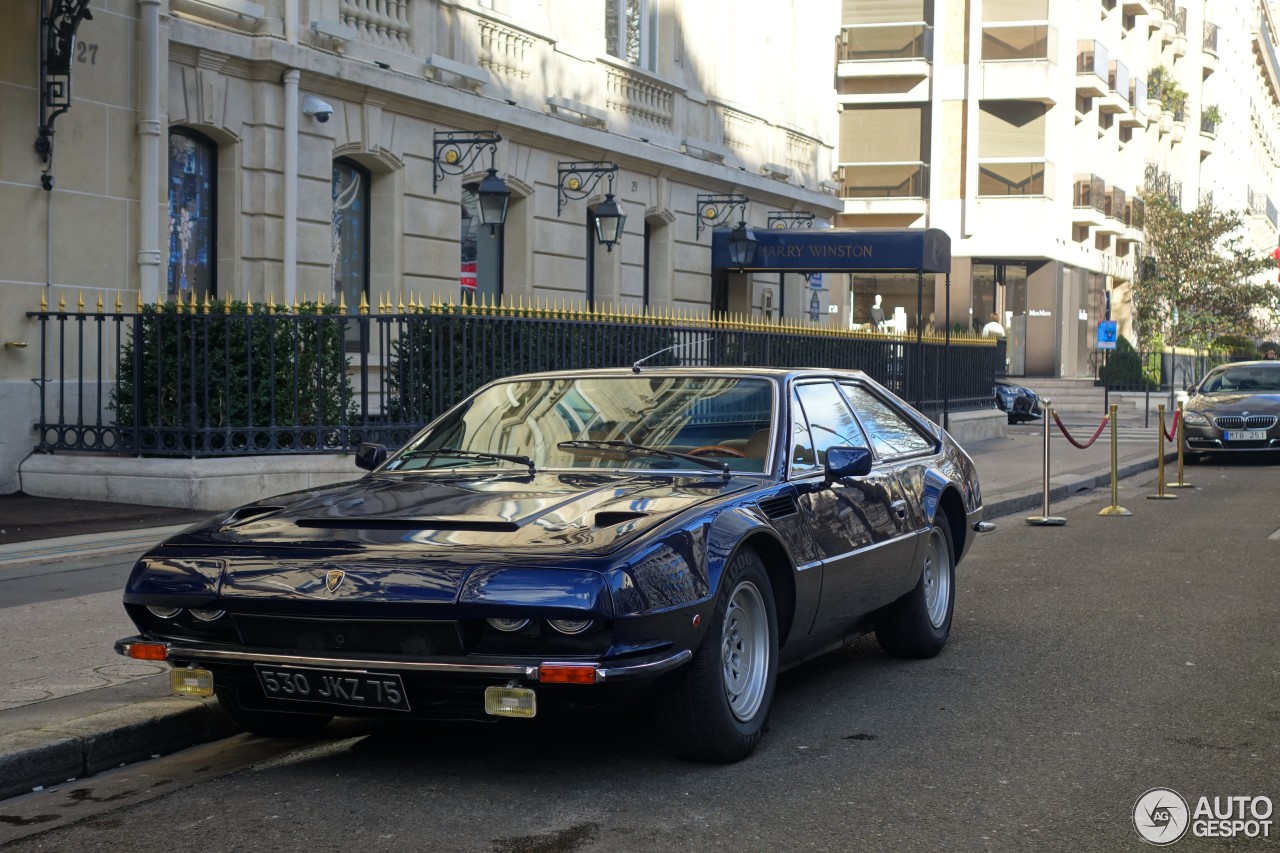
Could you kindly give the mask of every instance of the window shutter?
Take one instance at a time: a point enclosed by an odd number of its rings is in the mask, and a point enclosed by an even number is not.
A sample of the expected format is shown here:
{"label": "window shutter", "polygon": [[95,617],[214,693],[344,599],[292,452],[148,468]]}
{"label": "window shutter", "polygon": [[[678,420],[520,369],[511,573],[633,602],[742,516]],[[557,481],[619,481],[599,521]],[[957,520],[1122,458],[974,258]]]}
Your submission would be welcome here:
{"label": "window shutter", "polygon": [[1024,158],[1043,157],[1045,150],[1045,105],[1036,102],[1016,101],[990,101],[981,103],[979,121],[979,157],[983,159]]}
{"label": "window shutter", "polygon": [[917,105],[884,107],[846,107],[841,116],[840,139],[840,162],[850,163],[897,162],[915,162],[927,159],[923,154],[928,147],[924,141],[926,132],[925,107]]}

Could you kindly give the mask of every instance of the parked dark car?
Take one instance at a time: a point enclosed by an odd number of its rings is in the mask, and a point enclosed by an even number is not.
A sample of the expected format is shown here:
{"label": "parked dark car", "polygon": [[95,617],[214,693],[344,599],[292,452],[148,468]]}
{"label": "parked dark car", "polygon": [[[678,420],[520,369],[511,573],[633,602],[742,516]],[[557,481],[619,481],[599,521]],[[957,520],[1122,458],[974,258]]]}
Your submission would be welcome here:
{"label": "parked dark car", "polygon": [[651,701],[657,724],[676,754],[701,760],[734,761],[749,754],[761,736],[779,670],[802,662],[851,636],[873,630],[886,653],[911,659],[940,652],[951,630],[956,566],[982,528],[982,497],[973,462],[944,431],[860,372],[666,368],[564,372],[519,376],[489,384],[433,422],[393,455],[376,445],[361,445],[356,461],[373,472],[352,483],[277,497],[225,512],[168,540],[138,560],[123,599],[139,633],[116,643],[122,655],[171,662],[175,688],[198,695],[215,692],[231,717],[248,730],[273,736],[313,732],[335,715],[443,719],[485,719],[586,713],[640,700]]}
{"label": "parked dark car", "polygon": [[1042,401],[1038,394],[1028,387],[1009,382],[999,381],[995,385],[995,398],[997,407],[1007,413],[1009,425],[1043,418]]}
{"label": "parked dark car", "polygon": [[1210,371],[1189,393],[1184,409],[1184,459],[1194,463],[1209,453],[1218,454],[1263,453],[1280,451],[1280,361],[1262,360],[1222,365]]}

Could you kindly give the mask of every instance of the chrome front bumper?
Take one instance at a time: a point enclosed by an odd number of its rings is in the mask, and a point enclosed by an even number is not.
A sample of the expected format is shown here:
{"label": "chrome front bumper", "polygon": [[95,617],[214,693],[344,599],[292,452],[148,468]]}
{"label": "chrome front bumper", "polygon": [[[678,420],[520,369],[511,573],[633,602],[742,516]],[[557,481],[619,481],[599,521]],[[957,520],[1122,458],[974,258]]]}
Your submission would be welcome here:
{"label": "chrome front bumper", "polygon": [[[535,664],[523,663],[479,663],[461,658],[440,659],[429,661],[413,661],[367,658],[303,656],[286,652],[267,652],[245,651],[192,644],[153,641],[137,636],[118,640],[114,645],[116,653],[130,658],[133,645],[164,646],[165,660],[172,663],[230,663],[234,664],[259,663],[326,668],[377,670],[410,673],[433,673],[451,675],[470,675],[517,678],[538,682],[540,666],[566,663],[583,664],[582,660],[567,662],[550,660]],[[687,662],[692,656],[692,651],[686,650],[648,657],[631,662],[613,664],[601,662],[594,665],[596,683],[614,682],[657,677]]]}

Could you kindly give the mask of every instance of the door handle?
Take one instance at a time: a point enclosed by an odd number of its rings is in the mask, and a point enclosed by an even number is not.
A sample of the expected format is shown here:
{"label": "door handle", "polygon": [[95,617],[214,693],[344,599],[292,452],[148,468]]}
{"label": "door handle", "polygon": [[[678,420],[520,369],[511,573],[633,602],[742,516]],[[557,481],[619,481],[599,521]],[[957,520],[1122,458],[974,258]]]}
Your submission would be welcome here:
{"label": "door handle", "polygon": [[907,502],[904,500],[898,500],[891,503],[891,508],[899,520],[905,520],[907,512]]}

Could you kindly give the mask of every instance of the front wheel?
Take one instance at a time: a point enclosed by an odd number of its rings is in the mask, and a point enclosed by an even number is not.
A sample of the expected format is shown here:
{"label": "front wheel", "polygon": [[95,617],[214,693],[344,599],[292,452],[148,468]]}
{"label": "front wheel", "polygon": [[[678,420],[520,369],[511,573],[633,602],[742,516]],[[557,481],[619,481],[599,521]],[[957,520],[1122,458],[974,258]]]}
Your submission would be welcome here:
{"label": "front wheel", "polygon": [[231,720],[245,730],[261,736],[281,738],[304,737],[316,734],[332,720],[332,716],[284,712],[261,711],[244,708],[235,692],[226,688],[217,688],[215,692],[220,704]]}
{"label": "front wheel", "polygon": [[763,563],[755,552],[746,548],[734,556],[721,582],[722,593],[717,602],[705,635],[691,662],[678,674],[675,683],[655,704],[655,722],[673,752],[684,759],[714,762],[734,762],[750,754],[760,740],[773,697],[777,672],[778,627],[773,594]]}
{"label": "front wheel", "polygon": [[953,541],[948,520],[940,508],[930,531],[920,578],[913,590],[889,608],[876,626],[876,637],[883,650],[892,657],[925,658],[934,656],[942,650],[948,637],[954,610],[955,566]]}

